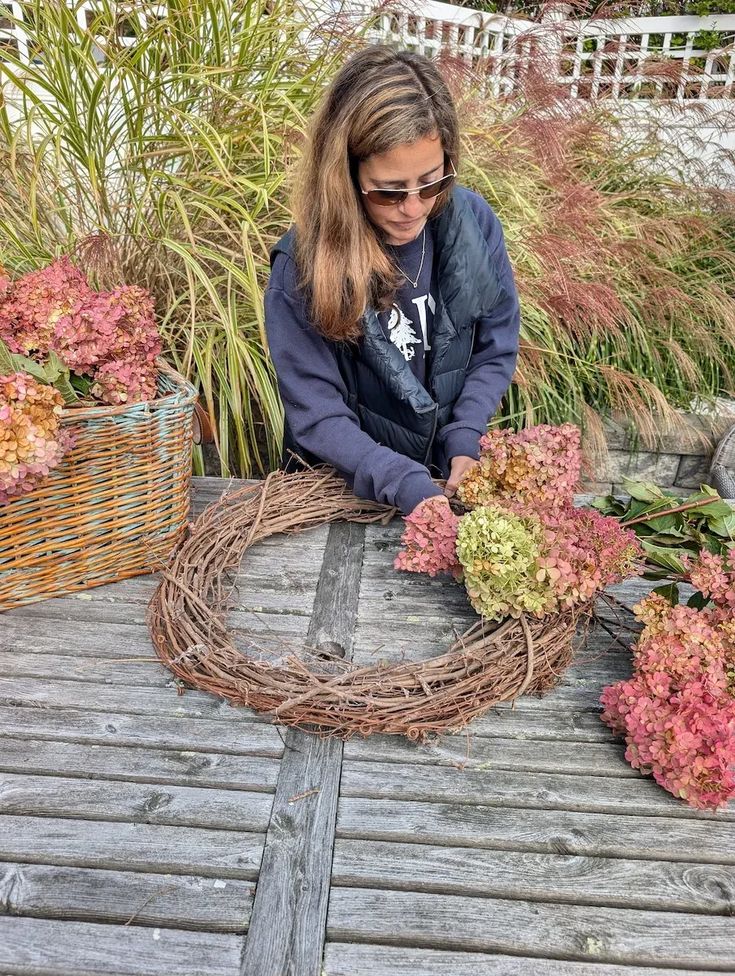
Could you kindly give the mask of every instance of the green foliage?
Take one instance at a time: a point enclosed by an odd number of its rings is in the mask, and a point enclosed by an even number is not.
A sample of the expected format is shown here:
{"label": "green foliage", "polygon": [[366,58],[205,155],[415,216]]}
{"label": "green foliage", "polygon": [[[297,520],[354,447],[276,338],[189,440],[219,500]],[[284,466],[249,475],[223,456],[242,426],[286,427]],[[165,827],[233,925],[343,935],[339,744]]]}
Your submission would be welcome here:
{"label": "green foliage", "polygon": [[[703,485],[700,490],[684,498],[674,492],[662,489],[652,484],[625,479],[625,488],[631,498],[625,501],[610,495],[594,499],[592,506],[605,515],[618,518],[622,524],[638,519],[644,519],[629,527],[638,535],[646,555],[647,570],[643,575],[648,579],[686,576],[687,570],[682,560],[697,556],[703,550],[716,555],[726,555],[735,548],[735,511],[709,486]],[[684,505],[691,506],[687,510],[656,515]],[[669,598],[670,594],[665,586],[656,590]]]}
{"label": "green foliage", "polygon": [[62,395],[65,404],[69,405],[77,403],[79,399],[77,390],[71,382],[69,370],[53,350],[49,355],[47,360],[42,364],[22,355],[11,353],[4,341],[0,339],[0,374],[9,375],[18,372],[25,372],[41,382],[55,387]]}

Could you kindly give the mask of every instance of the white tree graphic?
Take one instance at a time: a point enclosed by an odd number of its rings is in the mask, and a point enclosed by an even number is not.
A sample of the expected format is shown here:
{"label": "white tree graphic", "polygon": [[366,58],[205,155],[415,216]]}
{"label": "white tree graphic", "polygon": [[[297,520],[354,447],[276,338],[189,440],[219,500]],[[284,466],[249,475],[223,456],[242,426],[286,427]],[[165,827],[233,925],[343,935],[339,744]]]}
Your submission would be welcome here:
{"label": "white tree graphic", "polygon": [[422,343],[412,328],[412,322],[398,306],[394,305],[391,310],[388,323],[390,340],[397,346],[407,362],[415,357],[413,345]]}

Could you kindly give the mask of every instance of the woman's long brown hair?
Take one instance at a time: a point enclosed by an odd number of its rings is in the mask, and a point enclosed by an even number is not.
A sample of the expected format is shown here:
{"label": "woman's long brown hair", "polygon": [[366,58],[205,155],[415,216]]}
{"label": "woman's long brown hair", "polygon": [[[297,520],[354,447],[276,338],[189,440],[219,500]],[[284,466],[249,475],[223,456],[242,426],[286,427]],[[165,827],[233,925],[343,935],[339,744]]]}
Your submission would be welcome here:
{"label": "woman's long brown hair", "polygon": [[[364,208],[356,181],[357,163],[375,155],[438,133],[446,155],[458,165],[459,128],[453,99],[435,64],[421,55],[373,44],[352,57],[335,76],[312,119],[308,142],[299,168],[292,202],[296,228],[296,257],[301,283],[308,296],[312,321],[321,334],[332,340],[355,340],[361,333],[361,318],[368,304],[381,309],[388,307],[401,280]],[[440,194],[431,215],[436,214],[446,203],[448,192]]]}

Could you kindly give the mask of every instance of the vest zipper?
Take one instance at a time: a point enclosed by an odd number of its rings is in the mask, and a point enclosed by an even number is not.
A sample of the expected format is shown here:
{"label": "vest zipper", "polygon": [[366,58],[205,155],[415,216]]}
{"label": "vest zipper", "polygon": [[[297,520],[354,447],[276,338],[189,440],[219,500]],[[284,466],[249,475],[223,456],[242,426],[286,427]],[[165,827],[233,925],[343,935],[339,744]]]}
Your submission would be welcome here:
{"label": "vest zipper", "polygon": [[434,408],[434,416],[432,430],[428,443],[427,451],[424,460],[424,465],[427,465],[432,451],[438,420],[438,413],[439,407],[438,403],[435,403]]}
{"label": "vest zipper", "polygon": [[472,356],[474,347],[474,340],[476,335],[477,323],[475,320],[472,325],[472,334],[471,338],[469,355],[465,364],[465,372],[469,365],[470,360]]}

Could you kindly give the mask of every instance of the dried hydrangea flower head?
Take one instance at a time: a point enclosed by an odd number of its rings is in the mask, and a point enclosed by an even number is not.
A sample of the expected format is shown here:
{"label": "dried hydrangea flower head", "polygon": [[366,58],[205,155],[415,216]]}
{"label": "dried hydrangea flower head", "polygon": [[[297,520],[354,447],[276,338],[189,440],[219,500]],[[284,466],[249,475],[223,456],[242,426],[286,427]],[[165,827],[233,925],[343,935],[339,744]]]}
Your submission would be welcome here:
{"label": "dried hydrangea flower head", "polygon": [[65,256],[43,269],[27,274],[0,291],[0,339],[4,339],[11,351],[41,359],[53,351],[69,369],[92,380],[90,394],[108,404],[118,404],[154,398],[156,392],[156,360],[162,349],[150,293],[137,286],[122,286],[107,292],[96,292],[91,289],[82,272]]}
{"label": "dried hydrangea flower head", "polygon": [[0,504],[31,490],[59,464],[65,451],[71,446],[68,437],[59,427],[62,404],[61,394],[51,386],[40,383],[24,372],[0,376]]}
{"label": "dried hydrangea flower head", "polygon": [[440,573],[449,573],[460,579],[462,570],[456,555],[456,541],[459,518],[452,513],[445,501],[440,495],[426,500],[416,511],[405,518],[405,527],[401,541],[404,548],[395,558],[394,565],[395,569],[427,574],[432,577]]}
{"label": "dried hydrangea flower head", "polygon": [[626,737],[626,760],[643,772],[651,775],[664,788],[697,809],[717,809],[735,796],[735,651],[731,585],[725,585],[733,566],[724,558],[703,552],[691,570],[691,576],[722,603],[701,609],[671,604],[661,595],[653,593],[633,609],[644,628],[634,649],[635,672],[632,678],[609,686],[602,692],[603,720],[615,731]]}
{"label": "dried hydrangea flower head", "polygon": [[579,428],[571,424],[564,424],[560,426],[540,425],[528,428],[517,433],[509,429],[493,429],[480,439],[480,462],[469,471],[458,487],[457,496],[469,508],[506,499],[536,507],[558,507],[570,500],[578,483],[581,469],[581,445]]}

